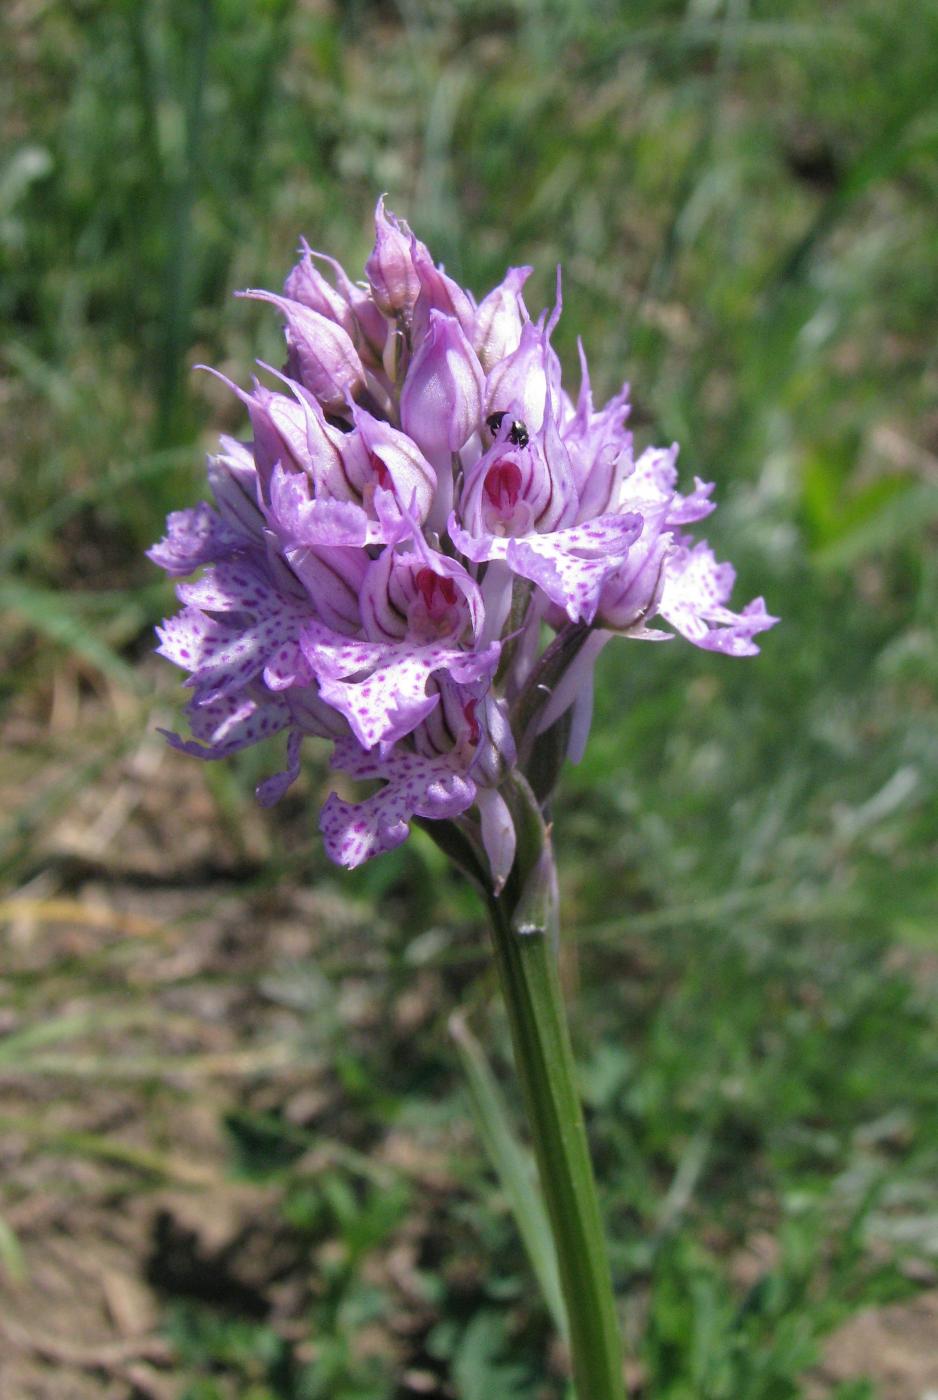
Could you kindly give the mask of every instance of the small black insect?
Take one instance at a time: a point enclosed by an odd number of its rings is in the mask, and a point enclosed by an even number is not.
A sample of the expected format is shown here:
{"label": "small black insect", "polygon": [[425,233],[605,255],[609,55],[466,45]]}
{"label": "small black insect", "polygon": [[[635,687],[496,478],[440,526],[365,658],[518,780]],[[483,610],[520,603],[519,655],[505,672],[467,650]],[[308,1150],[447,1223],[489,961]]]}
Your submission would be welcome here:
{"label": "small black insect", "polygon": [[[507,437],[508,442],[521,447],[527,446],[529,441],[528,429],[523,421],[519,419],[513,419]],[[498,432],[506,415],[504,411],[493,412],[487,419],[486,423],[493,435]]]}

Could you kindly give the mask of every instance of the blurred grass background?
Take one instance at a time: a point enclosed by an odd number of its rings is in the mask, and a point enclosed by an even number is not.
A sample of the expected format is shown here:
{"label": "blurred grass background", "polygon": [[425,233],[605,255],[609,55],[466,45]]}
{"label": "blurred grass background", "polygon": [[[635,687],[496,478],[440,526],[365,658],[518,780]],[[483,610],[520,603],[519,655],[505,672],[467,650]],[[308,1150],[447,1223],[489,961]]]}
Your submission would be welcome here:
{"label": "blurred grass background", "polygon": [[[411,1397],[562,1397],[563,1359],[473,1123],[448,1014],[463,1008],[510,1094],[510,1062],[476,906],[423,837],[351,877],[326,867],[313,820],[328,777],[314,758],[300,793],[263,818],[252,807],[258,755],[209,770],[165,750],[151,732],[181,705],[174,675],[149,659],[153,625],[173,604],[141,551],[161,534],[165,512],[201,495],[201,459],[219,430],[244,431],[234,402],[189,367],[207,360],[244,383],[255,357],[277,359],[277,321],[230,292],[280,282],[301,235],[360,270],[379,191],[455,275],[481,295],[511,262],[534,264],[529,305],[542,306],[563,263],[565,308],[555,341],[571,375],[582,333],[600,395],[631,379],[637,442],[680,440],[683,469],[719,483],[711,540],[739,565],[739,599],[760,591],[783,620],[754,662],[624,643],[604,655],[595,735],[556,808],[567,934],[564,962],[630,1355],[632,1394],[655,1400],[913,1399],[938,1386],[938,1043],[935,1014],[938,385],[938,4],[931,0],[748,3],[744,0],[374,0],[8,0],[0,15],[0,477],[4,764],[0,834],[5,950],[0,1017],[0,1248],[10,1395],[377,1400]],[[146,1306],[77,1311],[74,1260],[50,1283],[53,1242],[80,1232],[96,1283],[111,1269]],[[50,1349],[27,1326],[40,1306],[79,1341]],[[226,1191],[235,1214],[206,1241],[197,1232]],[[95,1258],[123,1221],[114,1267]]]}

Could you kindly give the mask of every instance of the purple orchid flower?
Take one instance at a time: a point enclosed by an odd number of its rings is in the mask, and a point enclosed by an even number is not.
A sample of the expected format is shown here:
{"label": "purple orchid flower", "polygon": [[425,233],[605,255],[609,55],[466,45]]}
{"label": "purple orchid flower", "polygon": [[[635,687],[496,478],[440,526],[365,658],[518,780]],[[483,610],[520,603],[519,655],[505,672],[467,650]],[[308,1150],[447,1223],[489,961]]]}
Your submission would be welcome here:
{"label": "purple orchid flower", "polygon": [[224,438],[206,468],[214,502],[173,513],[149,557],[176,580],[202,569],[200,579],[177,585],[182,610],[159,629],[160,652],[187,673],[189,738],[167,734],[172,746],[203,759],[219,759],[277,734],[287,737],[287,763],[257,788],[261,803],[279,801],[299,774],[302,743],[309,736],[333,745],[331,768],[372,787],[361,801],[331,792],[320,819],[327,852],[337,863],[354,866],[403,842],[414,820],[455,823],[477,856],[496,895],[508,879],[517,853],[511,789],[549,732],[569,711],[569,756],[577,758],[587,740],[595,659],[613,635],[660,641],[680,635],[703,649],[741,657],[758,651],[756,637],[775,623],[761,599],[732,611],[733,570],[686,531],[713,511],[712,486],[696,479],[689,495],[678,492],[677,448],[650,448],[634,459],[626,388],[597,411],[582,346],[580,388],[575,403],[562,387],[560,362],[550,342],[562,302],[533,320],[522,297],[530,268],[515,268],[480,302],[450,278],[381,199],[375,212],[375,243],[361,285],[306,243],[280,294],[258,290],[243,294],[275,305],[285,319],[286,370],[246,391],[230,384],[248,410],[252,442]]}

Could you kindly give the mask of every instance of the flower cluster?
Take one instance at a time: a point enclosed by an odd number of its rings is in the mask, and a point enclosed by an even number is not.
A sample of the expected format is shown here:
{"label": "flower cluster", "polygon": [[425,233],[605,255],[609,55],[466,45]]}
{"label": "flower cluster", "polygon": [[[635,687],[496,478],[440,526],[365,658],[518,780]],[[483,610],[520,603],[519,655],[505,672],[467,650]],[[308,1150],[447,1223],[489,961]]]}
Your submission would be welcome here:
{"label": "flower cluster", "polygon": [[664,641],[674,634],[649,625],[659,618],[698,647],[740,656],[756,653],[755,636],[774,623],[759,598],[738,613],[728,608],[734,570],[684,531],[712,511],[711,487],[697,479],[689,495],[677,492],[676,448],[647,450],[633,460],[626,390],[595,410],[584,355],[577,401],[565,392],[551,337],[561,306],[532,320],[521,295],[530,268],[515,268],[479,303],[435,265],[426,247],[378,201],[375,244],[361,284],[305,245],[280,294],[254,290],[241,294],[271,303],[284,318],[286,366],[246,391],[232,384],[251,420],[251,443],[225,438],[206,468],[214,502],[172,514],[150,558],[173,576],[202,575],[177,587],[183,610],[160,627],[160,653],[188,672],[190,739],[167,735],[175,748],[215,760],[283,731],[288,765],[257,789],[262,804],[276,802],[299,772],[301,740],[310,735],[332,742],[332,768],[369,783],[370,793],[357,802],[331,792],[319,820],[331,859],[352,867],[406,839],[412,818],[458,820],[487,858],[493,888],[501,888],[515,859],[515,833],[505,789],[520,771],[543,801],[557,774],[552,752],[580,753],[589,727],[592,667],[612,634]]}

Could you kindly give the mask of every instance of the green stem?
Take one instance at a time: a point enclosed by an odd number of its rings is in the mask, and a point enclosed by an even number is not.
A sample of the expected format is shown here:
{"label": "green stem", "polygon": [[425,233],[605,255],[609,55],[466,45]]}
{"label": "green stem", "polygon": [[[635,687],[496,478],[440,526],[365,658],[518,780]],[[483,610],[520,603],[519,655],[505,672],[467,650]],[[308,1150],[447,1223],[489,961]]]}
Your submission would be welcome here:
{"label": "green stem", "polygon": [[552,1228],[569,1323],[572,1364],[577,1400],[624,1400],[622,1350],[602,1226],[584,1122],[575,1082],[575,1068],[564,1008],[555,952],[547,927],[536,928],[526,919],[524,934],[517,931],[518,920],[503,897],[489,900],[497,965],[509,1018],[517,1068],[528,1113],[541,1183]]}

